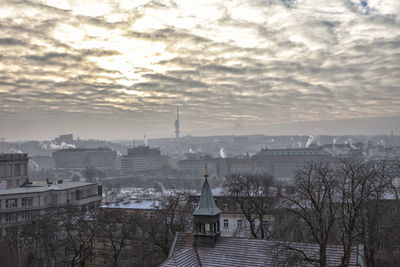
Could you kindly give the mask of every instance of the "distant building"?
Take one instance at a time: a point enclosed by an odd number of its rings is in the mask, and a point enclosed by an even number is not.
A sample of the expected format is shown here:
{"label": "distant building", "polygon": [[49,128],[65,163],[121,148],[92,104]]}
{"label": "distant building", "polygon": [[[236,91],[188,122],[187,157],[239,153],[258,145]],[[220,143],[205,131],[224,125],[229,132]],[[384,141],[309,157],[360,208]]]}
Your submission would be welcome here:
{"label": "distant building", "polygon": [[[55,164],[54,159],[50,156],[34,156],[30,157],[30,159],[31,164],[32,162],[36,163],[36,164],[33,165],[38,169],[36,170],[43,170],[53,169],[55,168]],[[35,165],[37,164],[37,166]]]}
{"label": "distant building", "polygon": [[0,154],[0,189],[5,189],[16,188],[20,186],[23,182],[27,180],[28,176],[28,161],[29,159],[28,154]]}
{"label": "distant building", "polygon": [[161,166],[161,153],[159,148],[151,148],[148,146],[138,146],[140,147],[129,148],[126,155],[122,156],[121,161],[121,170],[124,175],[128,175],[133,174],[139,172],[155,170],[159,169]]}
{"label": "distant building", "polygon": [[70,144],[74,142],[73,135],[74,134],[66,134],[64,135],[60,135],[60,136],[55,138],[55,142],[59,144],[63,143],[63,142],[67,144]]}
{"label": "distant building", "polygon": [[58,150],[52,154],[57,169],[83,169],[87,167],[92,167],[98,169],[102,169],[114,167],[115,163],[116,156],[116,152],[108,148],[103,147],[99,148],[86,148],[66,149]]}
{"label": "distant building", "polygon": [[220,177],[234,173],[271,173],[275,178],[282,179],[288,179],[293,178],[296,169],[303,166],[308,163],[315,161],[324,161],[333,162],[333,156],[321,148],[307,148],[299,149],[263,149],[251,157],[247,156],[226,158],[198,157],[192,155],[196,154],[187,154],[189,158],[184,160],[178,161],[178,169],[182,171],[189,171],[195,174],[204,173],[206,164],[210,174]]}
{"label": "distant building", "polygon": [[4,190],[0,190],[0,225],[4,226],[27,223],[44,214],[55,209],[69,205],[82,208],[82,207],[99,205],[102,199],[102,186],[95,183],[75,182],[61,182],[53,183],[44,181],[42,182],[27,182],[20,187]]}
{"label": "distant building", "polygon": [[306,148],[284,149],[263,149],[254,155],[252,159],[255,165],[255,171],[260,173],[261,172],[267,172],[271,174],[278,179],[293,178],[295,170],[311,162],[320,161],[333,162],[333,156],[320,147],[316,148]]}

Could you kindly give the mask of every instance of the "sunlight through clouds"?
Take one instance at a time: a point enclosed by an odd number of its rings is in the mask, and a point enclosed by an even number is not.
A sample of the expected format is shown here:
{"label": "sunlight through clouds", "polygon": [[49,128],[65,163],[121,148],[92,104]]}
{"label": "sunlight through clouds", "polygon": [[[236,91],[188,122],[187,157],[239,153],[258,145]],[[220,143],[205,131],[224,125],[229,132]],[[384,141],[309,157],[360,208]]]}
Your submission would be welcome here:
{"label": "sunlight through clouds", "polygon": [[163,130],[171,128],[169,118],[177,105],[182,106],[185,116],[185,128],[192,129],[209,125],[212,117],[212,125],[222,127],[260,123],[265,124],[331,118],[359,118],[371,116],[394,116],[400,114],[400,67],[400,2],[396,0],[340,1],[306,0],[287,1],[273,0],[196,1],[192,0],[141,1],[85,1],[71,0],[65,1],[49,0],[13,1],[1,0],[0,23],[2,35],[0,39],[0,111],[5,119],[32,115],[37,122],[48,120],[46,112],[51,106],[52,114],[68,119],[82,111],[81,117],[89,116],[94,121],[101,120],[104,116],[135,121],[137,125],[155,118],[162,123],[153,126]]}

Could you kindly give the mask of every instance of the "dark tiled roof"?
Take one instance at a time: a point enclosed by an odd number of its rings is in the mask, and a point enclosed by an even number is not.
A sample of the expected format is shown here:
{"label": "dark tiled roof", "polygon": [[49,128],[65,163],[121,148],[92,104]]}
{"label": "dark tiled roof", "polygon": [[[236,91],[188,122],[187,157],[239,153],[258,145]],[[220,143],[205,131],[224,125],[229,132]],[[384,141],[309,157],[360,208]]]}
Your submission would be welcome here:
{"label": "dark tiled roof", "polygon": [[[179,234],[177,242],[171,257],[161,264],[160,267],[185,266],[219,266],[223,267],[244,266],[301,266],[307,267],[316,266],[314,262],[299,261],[301,257],[300,253],[296,250],[303,251],[308,258],[319,259],[319,248],[317,244],[294,243],[288,243],[276,241],[239,238],[220,237],[218,241],[214,247],[193,247],[193,238],[188,238],[185,236],[193,234]],[[327,257],[327,266],[340,266],[343,251],[341,246],[332,246],[328,246]],[[351,255],[350,266],[352,267],[361,266],[357,264],[357,248],[354,247]]]}

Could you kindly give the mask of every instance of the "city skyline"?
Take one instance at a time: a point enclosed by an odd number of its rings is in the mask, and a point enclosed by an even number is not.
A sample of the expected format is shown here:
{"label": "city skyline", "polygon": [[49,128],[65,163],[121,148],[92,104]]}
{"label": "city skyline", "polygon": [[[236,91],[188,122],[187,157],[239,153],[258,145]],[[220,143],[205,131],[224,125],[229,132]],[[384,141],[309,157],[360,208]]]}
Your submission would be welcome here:
{"label": "city skyline", "polygon": [[0,135],[8,140],[45,139],[71,132],[84,138],[122,139],[141,138],[145,132],[149,138],[175,137],[176,105],[180,106],[180,135],[245,134],[251,133],[266,134],[389,134],[392,128],[396,135],[400,130],[400,34],[400,2],[394,0],[380,1],[318,1],[314,0],[250,1],[53,1],[1,1],[0,24],[3,33],[0,39]]}

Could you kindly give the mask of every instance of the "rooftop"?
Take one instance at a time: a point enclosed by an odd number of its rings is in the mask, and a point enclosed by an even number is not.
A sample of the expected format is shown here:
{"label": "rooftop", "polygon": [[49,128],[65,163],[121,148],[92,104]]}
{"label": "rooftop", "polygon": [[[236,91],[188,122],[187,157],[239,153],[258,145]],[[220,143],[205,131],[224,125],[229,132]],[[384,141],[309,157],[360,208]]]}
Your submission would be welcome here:
{"label": "rooftop", "polygon": [[31,185],[24,187],[15,188],[0,190],[0,195],[22,194],[36,193],[50,191],[59,191],[64,190],[81,187],[91,185],[96,185],[95,183],[77,182],[65,182],[57,184],[49,184],[48,186],[47,182],[43,181],[38,181],[40,182],[33,182]]}
{"label": "rooftop", "polygon": [[109,203],[111,204],[101,206],[101,208],[109,208],[126,209],[130,209],[149,210],[160,209],[161,205],[161,202],[157,200],[145,200],[131,199],[127,202],[121,201],[122,202]]}
{"label": "rooftop", "polygon": [[28,154],[26,153],[0,153],[0,161],[18,160],[28,160]]}
{"label": "rooftop", "polygon": [[55,152],[92,152],[113,151],[110,148],[106,147],[99,147],[97,148],[69,148],[61,149]]}
{"label": "rooftop", "polygon": [[254,155],[255,157],[260,156],[281,155],[331,155],[322,148],[318,147],[319,148],[298,148],[278,149],[262,149]]}
{"label": "rooftop", "polygon": [[[220,237],[214,247],[199,247],[193,245],[193,235],[188,233],[184,234],[180,233],[175,236],[175,246],[171,248],[170,257],[160,265],[161,267],[184,266],[219,266],[223,267],[244,266],[300,266],[308,267],[315,266],[315,262],[295,261],[301,255],[295,249],[302,251],[310,258],[315,259],[319,259],[319,247],[317,244],[297,243],[292,243],[277,241],[241,238],[225,237]],[[327,249],[327,266],[340,266],[343,254],[343,248],[340,246],[330,245]],[[353,247],[349,266],[352,267],[360,266],[359,257],[359,251],[357,247]]]}
{"label": "rooftop", "polygon": [[[230,195],[226,188],[222,187],[217,187],[211,190],[212,194],[212,196],[216,197],[219,196],[230,196]],[[201,196],[201,192],[194,194],[196,196]]]}
{"label": "rooftop", "polygon": [[205,175],[205,180],[204,182],[202,191],[199,204],[195,211],[194,210],[193,215],[208,216],[213,216],[218,214],[222,211],[216,206],[210,186],[207,180],[207,175]]}

